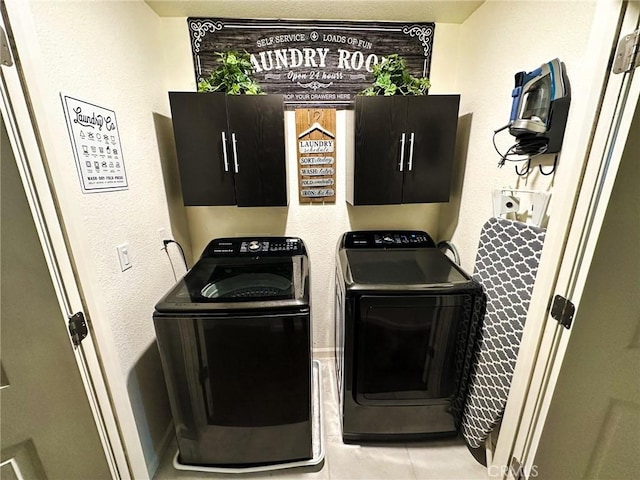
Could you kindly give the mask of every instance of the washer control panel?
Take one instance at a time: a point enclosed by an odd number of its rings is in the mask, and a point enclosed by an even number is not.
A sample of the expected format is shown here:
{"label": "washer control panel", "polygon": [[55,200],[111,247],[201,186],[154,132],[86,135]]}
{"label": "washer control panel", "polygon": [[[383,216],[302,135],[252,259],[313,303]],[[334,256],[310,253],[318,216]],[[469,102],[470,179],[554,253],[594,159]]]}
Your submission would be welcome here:
{"label": "washer control panel", "polygon": [[301,239],[293,237],[258,237],[254,238],[246,237],[239,237],[237,238],[225,238],[215,239],[211,241],[203,252],[202,257],[233,256],[250,256],[254,255],[271,256],[288,256],[304,254],[305,250],[304,244]]}
{"label": "washer control panel", "polygon": [[348,232],[344,234],[342,242],[343,248],[427,248],[436,247],[435,243],[432,239],[426,232],[422,231],[389,230],[391,231],[358,231]]}
{"label": "washer control panel", "polygon": [[261,240],[256,240],[242,241],[240,247],[239,253],[267,252],[290,252],[294,253],[299,251],[300,244],[298,240],[286,238],[287,239],[277,238],[279,239]]}

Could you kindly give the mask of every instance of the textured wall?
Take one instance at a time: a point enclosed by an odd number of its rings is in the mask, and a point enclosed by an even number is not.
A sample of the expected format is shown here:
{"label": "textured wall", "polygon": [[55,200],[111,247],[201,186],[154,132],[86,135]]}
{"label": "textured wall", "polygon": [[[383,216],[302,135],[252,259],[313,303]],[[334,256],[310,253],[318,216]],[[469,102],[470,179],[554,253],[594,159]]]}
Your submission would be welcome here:
{"label": "textured wall", "polygon": [[[134,461],[141,444],[145,463],[153,470],[171,419],[160,365],[153,369],[141,358],[155,343],[151,314],[155,303],[174,281],[167,255],[159,249],[158,229],[162,227],[169,231],[170,224],[152,112],[164,110],[163,68],[162,55],[157,46],[161,32],[158,18],[144,2],[62,1],[30,1],[27,8],[33,28],[33,38],[28,43],[29,52],[40,54],[35,71],[28,71],[27,81],[33,94],[38,94],[36,117],[43,134],[47,158],[88,308],[88,314],[102,343],[101,349],[112,361],[106,364],[107,380],[114,391],[116,403]],[[116,113],[129,185],[128,191],[82,194],[61,105],[60,92],[113,109]],[[115,246],[128,242],[133,268],[121,273]],[[135,427],[126,423],[127,413],[135,417]],[[175,256],[176,268],[180,273],[181,260]],[[143,372],[145,381],[132,381]]]}
{"label": "textured wall", "polygon": [[[492,144],[493,131],[505,125],[509,119],[514,73],[523,70],[530,71],[556,57],[565,62],[572,89],[572,103],[579,102],[586,93],[582,81],[582,70],[585,65],[586,47],[594,11],[594,2],[586,1],[549,2],[527,1],[487,1],[461,25],[459,42],[461,46],[457,74],[457,85],[461,95],[461,114],[468,114],[471,125],[466,158],[466,169],[461,197],[441,210],[440,227],[441,235],[448,236],[454,231],[453,240],[461,254],[463,267],[472,270],[481,227],[492,214],[492,190],[502,187],[545,190],[552,186],[552,177],[544,177],[537,171],[525,181],[515,174],[513,164],[507,164],[501,169],[496,168],[499,158]],[[573,157],[571,151],[562,151],[559,160],[558,175],[572,175],[572,165],[583,160]],[[500,149],[504,152],[515,139],[505,131],[496,138]],[[540,157],[548,170],[553,161],[552,154]],[[580,123],[581,119],[572,118],[571,110],[567,130]]]}

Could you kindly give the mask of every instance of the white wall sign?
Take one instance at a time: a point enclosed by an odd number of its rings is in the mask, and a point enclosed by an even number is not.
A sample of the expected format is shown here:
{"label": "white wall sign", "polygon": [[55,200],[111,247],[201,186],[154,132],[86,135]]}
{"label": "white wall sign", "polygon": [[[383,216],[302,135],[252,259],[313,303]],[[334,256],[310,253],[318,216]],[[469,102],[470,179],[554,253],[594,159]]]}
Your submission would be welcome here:
{"label": "white wall sign", "polygon": [[300,153],[304,154],[313,153],[329,153],[334,151],[334,140],[303,140],[299,142],[299,149]]}
{"label": "white wall sign", "polygon": [[335,195],[335,191],[332,189],[302,189],[301,192],[302,197],[330,197]]}
{"label": "white wall sign", "polygon": [[83,192],[88,193],[122,190],[128,189],[128,184],[117,124],[115,111],[65,95],[61,94],[62,102],[72,147]]}
{"label": "white wall sign", "polygon": [[331,178],[321,178],[319,179],[302,179],[301,182],[301,187],[305,187],[331,186],[334,185],[334,180]]}
{"label": "white wall sign", "polygon": [[310,156],[306,157],[300,157],[299,161],[301,165],[325,165],[334,163],[334,157],[323,157]]}
{"label": "white wall sign", "polygon": [[305,176],[324,176],[333,175],[334,173],[334,169],[329,167],[325,168],[301,168],[301,174]]}

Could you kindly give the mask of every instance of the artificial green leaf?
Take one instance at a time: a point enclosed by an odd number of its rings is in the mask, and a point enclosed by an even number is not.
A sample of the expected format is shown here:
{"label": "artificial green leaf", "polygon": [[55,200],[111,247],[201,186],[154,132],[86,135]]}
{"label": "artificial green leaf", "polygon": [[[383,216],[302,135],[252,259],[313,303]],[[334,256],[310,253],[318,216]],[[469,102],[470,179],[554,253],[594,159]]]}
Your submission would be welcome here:
{"label": "artificial green leaf", "polygon": [[427,77],[419,78],[415,78],[408,72],[405,61],[399,54],[391,54],[383,58],[378,64],[374,64],[372,70],[373,80],[373,84],[359,93],[362,95],[426,95],[431,85]]}
{"label": "artificial green leaf", "polygon": [[229,94],[258,94],[262,91],[260,87],[251,77],[253,69],[248,52],[227,51],[225,52],[216,52],[218,65],[210,74],[208,78],[201,80],[198,84],[198,92],[204,92],[215,91],[226,92]]}

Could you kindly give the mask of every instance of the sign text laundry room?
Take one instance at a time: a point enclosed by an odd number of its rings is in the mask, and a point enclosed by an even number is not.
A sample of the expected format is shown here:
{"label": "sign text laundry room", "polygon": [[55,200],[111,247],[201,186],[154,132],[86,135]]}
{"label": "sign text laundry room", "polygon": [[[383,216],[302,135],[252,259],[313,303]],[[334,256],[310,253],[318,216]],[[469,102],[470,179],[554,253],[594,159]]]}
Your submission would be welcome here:
{"label": "sign text laundry room", "polygon": [[265,92],[283,94],[287,108],[317,106],[350,107],[356,94],[372,83],[372,67],[389,54],[398,54],[404,58],[410,73],[416,77],[429,76],[435,24],[430,23],[263,20],[243,20],[208,18],[187,18],[195,70],[196,83],[207,76],[217,66],[215,53],[231,50],[249,52],[255,78]]}

